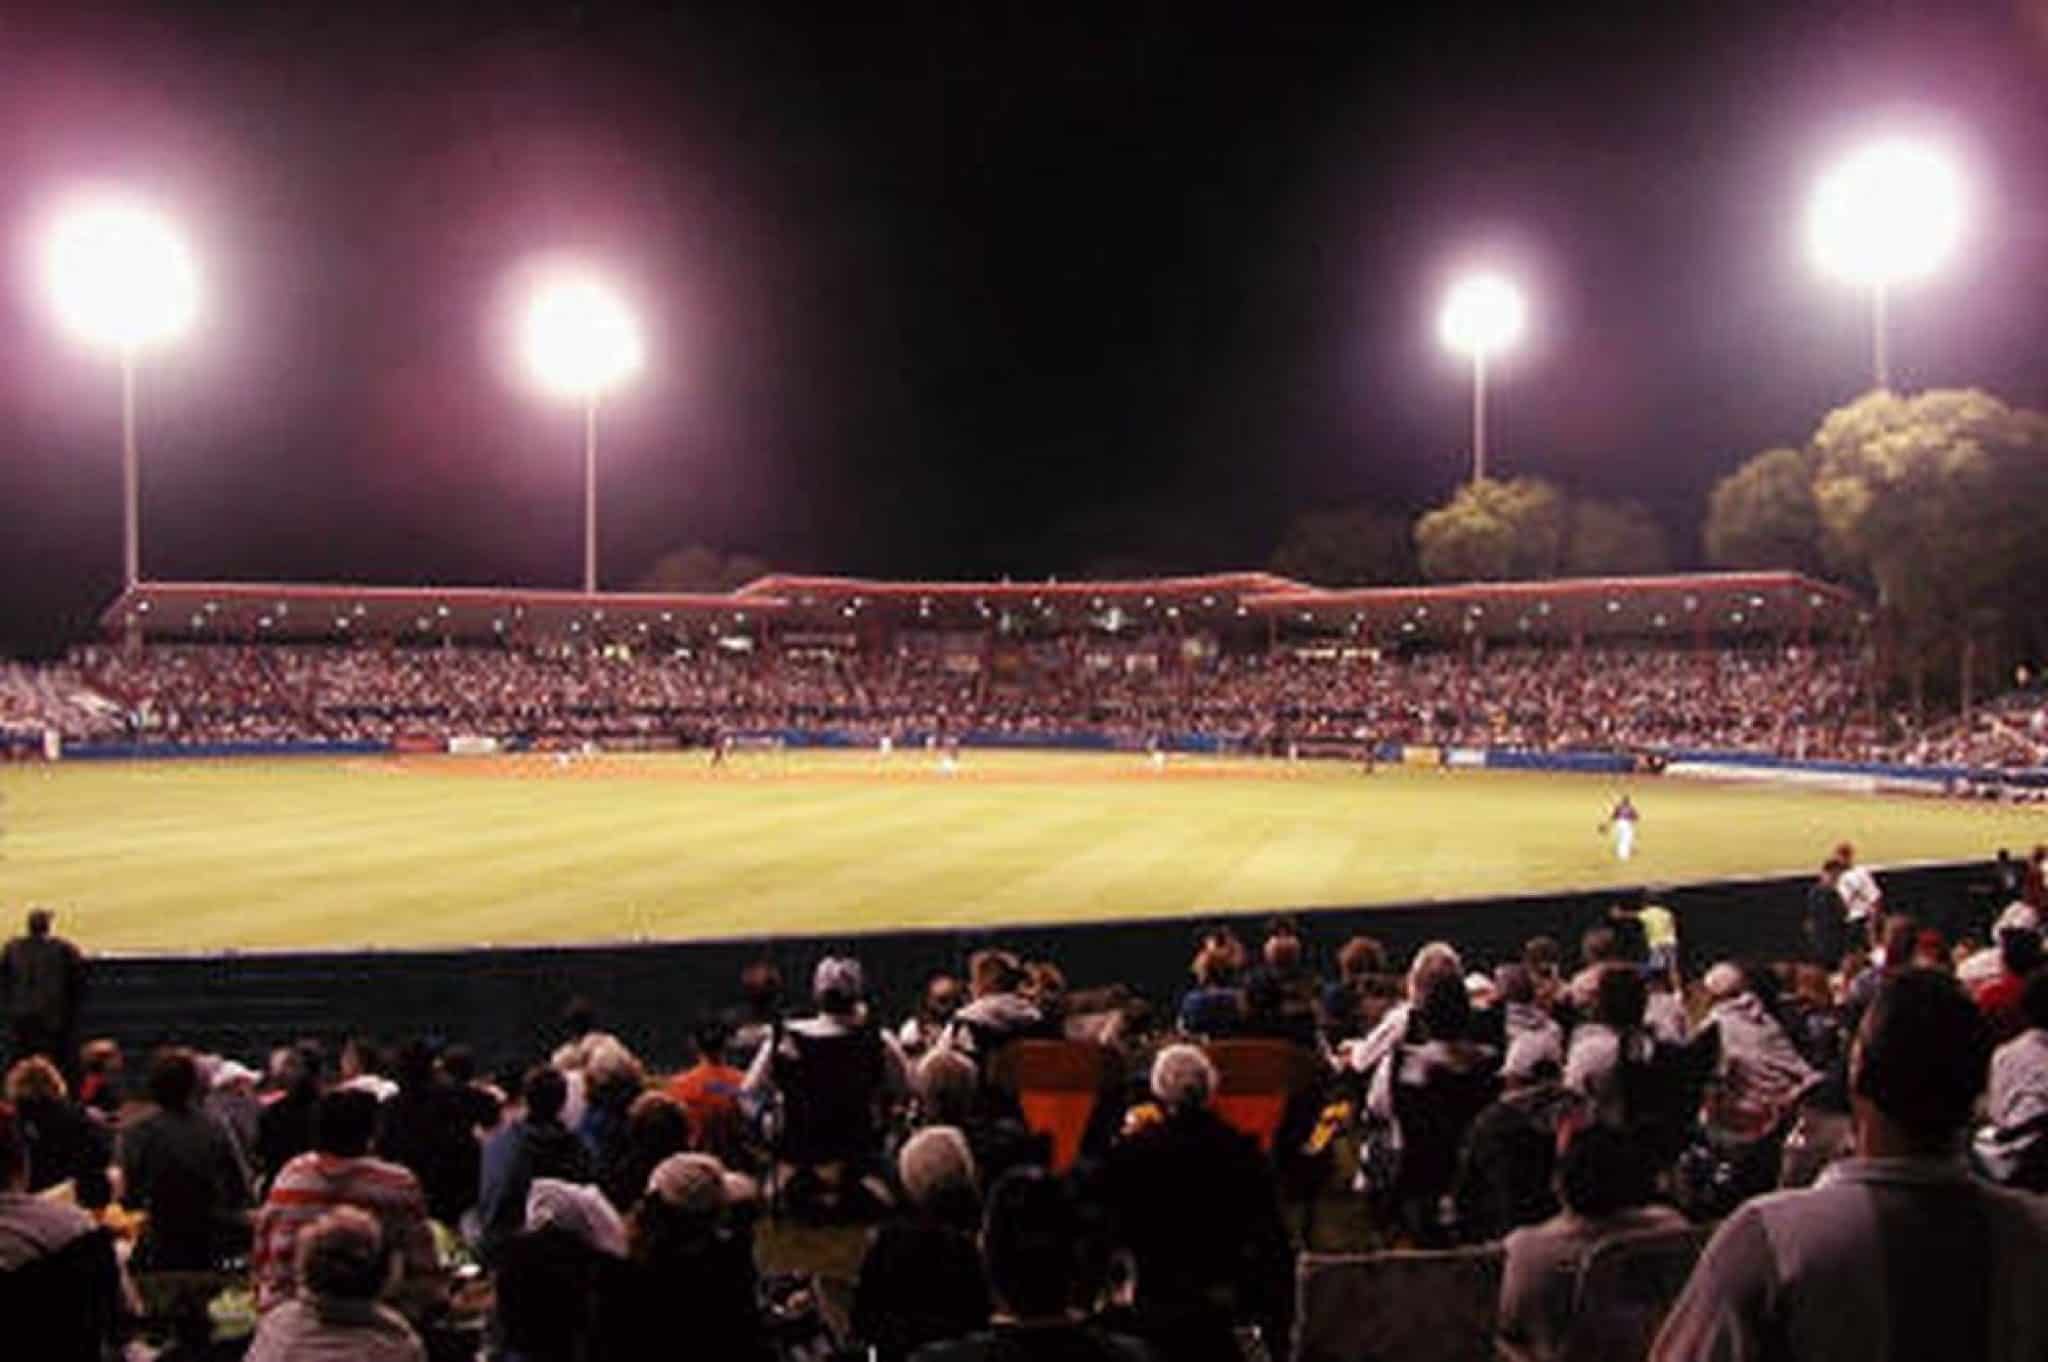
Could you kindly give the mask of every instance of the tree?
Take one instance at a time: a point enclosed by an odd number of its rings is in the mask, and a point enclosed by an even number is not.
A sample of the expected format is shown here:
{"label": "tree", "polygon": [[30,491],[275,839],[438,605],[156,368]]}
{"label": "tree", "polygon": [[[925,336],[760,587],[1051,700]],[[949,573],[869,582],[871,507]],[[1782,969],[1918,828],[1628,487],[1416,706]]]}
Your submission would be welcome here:
{"label": "tree", "polygon": [[1828,414],[1813,439],[1814,499],[1829,557],[1871,582],[1911,680],[1916,711],[1922,706],[1924,674],[1932,659],[1974,652],[1977,633],[1987,626],[2034,643],[2048,557],[2035,521],[2048,489],[2048,415],[2013,408],[1978,390],[1937,390],[1910,397],[1879,390]]}
{"label": "tree", "polygon": [[1567,498],[1552,484],[1532,477],[1505,481],[1481,479],[1462,486],[1447,504],[1425,514],[1416,522],[1414,533],[1422,575],[1431,581],[1467,581],[1542,578],[1556,575],[1562,563],[1569,518]]}
{"label": "tree", "polygon": [[1807,452],[1781,447],[1761,452],[1716,484],[1710,496],[1704,539],[1708,559],[1717,566],[1740,569],[1782,569],[1814,573],[1822,568],[1821,527],[1814,496],[1814,460]]}
{"label": "tree", "polygon": [[1414,580],[1416,565],[1409,521],[1405,517],[1370,506],[1361,506],[1303,513],[1289,525],[1269,564],[1270,570],[1283,576],[1328,587],[1399,583]]}
{"label": "tree", "polygon": [[705,545],[690,544],[663,554],[635,584],[635,590],[665,593],[725,593],[767,574],[770,570],[764,561],[753,555],[742,552],[728,553]]}
{"label": "tree", "polygon": [[1671,559],[1664,529],[1642,504],[1634,502],[1609,502],[1585,498],[1572,503],[1569,535],[1563,563],[1566,573],[1579,576],[1652,574],[1667,571]]}

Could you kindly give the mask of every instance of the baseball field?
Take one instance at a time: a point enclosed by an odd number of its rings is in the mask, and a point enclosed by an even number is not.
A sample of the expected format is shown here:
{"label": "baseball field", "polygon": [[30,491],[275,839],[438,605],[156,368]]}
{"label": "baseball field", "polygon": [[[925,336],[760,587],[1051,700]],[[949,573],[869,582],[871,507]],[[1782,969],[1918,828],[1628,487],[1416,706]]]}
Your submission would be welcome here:
{"label": "baseball field", "polygon": [[949,773],[925,753],[742,753],[717,770],[701,754],[609,755],[563,763],[549,756],[163,761],[0,767],[0,910],[7,928],[30,902],[57,908],[64,933],[100,951],[438,945],[835,933],[871,928],[1031,922],[1410,901],[1807,870],[1844,838],[1871,864],[1982,856],[2048,839],[2048,810],[1657,779],[1627,783],[1643,816],[1636,859],[1623,867],[1597,828],[1622,785],[1611,777],[1396,768],[1175,756],[1160,770],[1142,755],[967,752]]}

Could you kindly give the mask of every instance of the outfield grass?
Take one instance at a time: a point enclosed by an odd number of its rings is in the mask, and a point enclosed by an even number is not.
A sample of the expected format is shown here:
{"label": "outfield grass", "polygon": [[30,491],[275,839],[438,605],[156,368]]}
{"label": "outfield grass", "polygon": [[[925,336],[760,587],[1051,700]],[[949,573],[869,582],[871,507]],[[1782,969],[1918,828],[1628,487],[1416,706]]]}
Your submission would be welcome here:
{"label": "outfield grass", "polygon": [[1417,900],[1807,869],[1843,837],[1874,863],[1983,855],[2048,839],[2048,812],[1660,779],[1632,782],[1643,817],[1638,859],[1624,870],[1595,829],[1618,785],[1605,777],[1394,769],[1367,776],[1350,766],[1177,758],[1159,774],[1141,756],[966,753],[960,773],[941,775],[925,754],[747,754],[712,772],[701,755],[607,756],[562,769],[547,757],[163,762],[0,768],[0,911],[37,901],[59,908],[65,932],[98,950],[515,943],[824,932],[904,926],[1043,921]]}

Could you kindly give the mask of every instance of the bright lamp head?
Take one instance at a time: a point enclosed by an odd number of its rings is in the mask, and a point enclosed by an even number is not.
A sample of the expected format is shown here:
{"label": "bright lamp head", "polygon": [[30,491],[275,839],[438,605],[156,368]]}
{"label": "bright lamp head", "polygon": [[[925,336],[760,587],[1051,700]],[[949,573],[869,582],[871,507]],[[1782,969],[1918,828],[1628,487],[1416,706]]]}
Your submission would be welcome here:
{"label": "bright lamp head", "polygon": [[1439,320],[1439,336],[1449,348],[1471,356],[1489,355],[1512,343],[1521,334],[1526,320],[1526,306],[1520,291],[1504,277],[1491,273],[1472,275],[1460,280],[1449,293]]}
{"label": "bright lamp head", "polygon": [[1932,272],[1949,256],[1961,235],[1964,197],[1961,178],[1951,161],[1930,145],[1902,139],[1870,144],[1819,180],[1808,217],[1808,243],[1816,263],[1826,271],[1860,285],[1874,285],[1912,280]]}
{"label": "bright lamp head", "polygon": [[532,296],[522,323],[522,346],[529,371],[546,390],[565,396],[593,398],[617,386],[640,368],[645,354],[634,318],[616,293],[591,276],[565,273],[542,282]]}
{"label": "bright lamp head", "polygon": [[67,331],[93,344],[130,351],[173,339],[190,328],[198,310],[198,270],[182,239],[164,216],[125,196],[107,194],[82,198],[56,215],[45,249],[45,271],[58,316]]}

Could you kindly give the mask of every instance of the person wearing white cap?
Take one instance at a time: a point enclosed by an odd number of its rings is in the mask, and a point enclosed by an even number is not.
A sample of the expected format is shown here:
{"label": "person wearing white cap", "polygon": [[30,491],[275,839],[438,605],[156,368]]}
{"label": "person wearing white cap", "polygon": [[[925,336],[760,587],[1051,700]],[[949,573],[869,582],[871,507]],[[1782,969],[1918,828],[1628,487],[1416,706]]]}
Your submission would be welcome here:
{"label": "person wearing white cap", "polygon": [[2038,935],[2040,931],[2040,918],[2036,908],[2023,901],[2015,900],[2006,906],[1994,923],[1990,945],[1971,954],[1958,965],[1956,972],[1958,980],[1973,991],[1996,980],[2004,969],[2000,940],[2007,932],[2024,932]]}
{"label": "person wearing white cap", "polygon": [[719,1160],[707,1154],[681,1153],[661,1161],[649,1176],[646,1191],[627,1220],[627,1262],[607,1284],[598,1302],[593,1358],[642,1358],[679,1355],[745,1362],[766,1362],[774,1356],[760,1311],[750,1227],[736,1223],[735,1212],[753,1202],[753,1182],[727,1170]]}

